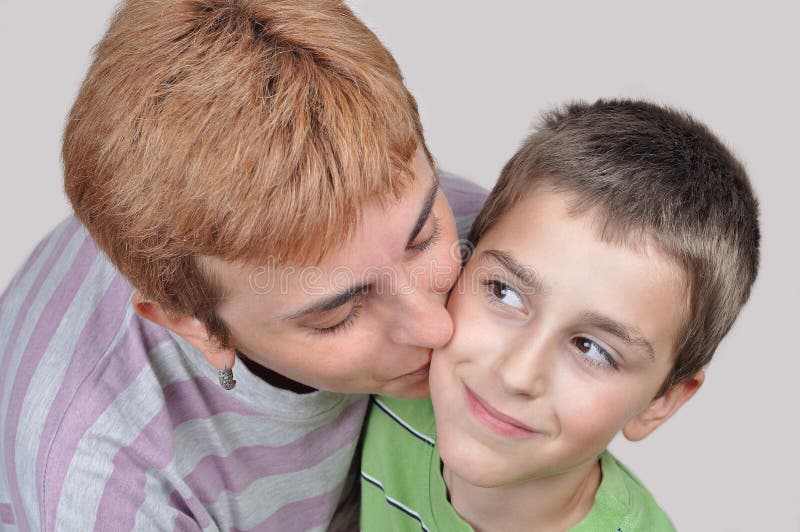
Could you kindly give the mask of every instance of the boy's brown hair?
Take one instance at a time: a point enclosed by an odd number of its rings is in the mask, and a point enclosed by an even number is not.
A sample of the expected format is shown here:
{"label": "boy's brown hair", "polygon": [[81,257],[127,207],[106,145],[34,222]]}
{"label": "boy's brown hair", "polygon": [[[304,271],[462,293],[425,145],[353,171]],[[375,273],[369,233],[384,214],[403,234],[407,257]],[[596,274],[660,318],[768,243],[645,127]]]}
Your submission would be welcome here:
{"label": "boy's brown hair", "polygon": [[539,127],[527,138],[517,153],[510,159],[475,222],[469,238],[473,245],[517,202],[535,186],[543,185],[569,195],[573,214],[591,213],[598,222],[604,241],[636,246],[649,238],[682,266],[688,277],[688,314],[678,340],[675,364],[658,395],[705,367],[749,296],[759,265],[759,243],[758,206],[744,168],[715,135],[689,115],[647,102],[624,100],[600,100],[593,104],[573,103],[545,114]]}
{"label": "boy's brown hair", "polygon": [[408,166],[418,145],[427,153],[414,99],[403,84],[401,72],[390,54],[342,2],[331,0],[132,0],[122,3],[96,50],[95,58],[69,116],[63,146],[66,191],[76,214],[108,257],[142,294],[173,312],[199,317],[224,346],[229,333],[214,311],[222,295],[204,272],[201,257],[210,256],[237,263],[276,264],[316,262],[351,234],[364,202],[397,197],[414,177]]}

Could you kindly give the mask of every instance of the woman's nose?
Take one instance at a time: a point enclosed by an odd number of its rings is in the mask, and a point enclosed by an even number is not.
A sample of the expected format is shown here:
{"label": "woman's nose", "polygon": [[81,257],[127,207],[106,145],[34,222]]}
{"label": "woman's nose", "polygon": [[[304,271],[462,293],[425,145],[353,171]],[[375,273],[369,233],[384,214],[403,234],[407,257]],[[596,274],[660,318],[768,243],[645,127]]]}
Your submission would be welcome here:
{"label": "woman's nose", "polygon": [[415,292],[417,293],[401,296],[407,299],[401,310],[402,314],[392,334],[393,339],[397,344],[416,346],[433,349],[442,347],[449,341],[453,333],[453,320],[445,307],[446,299],[442,294]]}

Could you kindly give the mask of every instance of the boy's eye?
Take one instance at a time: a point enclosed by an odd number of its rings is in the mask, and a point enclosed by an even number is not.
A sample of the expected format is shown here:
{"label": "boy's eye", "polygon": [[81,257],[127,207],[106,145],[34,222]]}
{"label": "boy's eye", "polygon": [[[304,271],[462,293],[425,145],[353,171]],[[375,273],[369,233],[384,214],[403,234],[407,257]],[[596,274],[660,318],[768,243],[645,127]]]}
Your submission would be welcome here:
{"label": "boy's eye", "polygon": [[489,298],[495,302],[503,304],[519,310],[523,310],[525,306],[521,296],[512,288],[507,284],[499,280],[491,280],[484,282],[484,283],[487,288]]}
{"label": "boy's eye", "polygon": [[593,366],[608,369],[618,369],[618,364],[610,353],[604,348],[596,342],[586,337],[575,337],[572,342],[582,354],[585,361]]}

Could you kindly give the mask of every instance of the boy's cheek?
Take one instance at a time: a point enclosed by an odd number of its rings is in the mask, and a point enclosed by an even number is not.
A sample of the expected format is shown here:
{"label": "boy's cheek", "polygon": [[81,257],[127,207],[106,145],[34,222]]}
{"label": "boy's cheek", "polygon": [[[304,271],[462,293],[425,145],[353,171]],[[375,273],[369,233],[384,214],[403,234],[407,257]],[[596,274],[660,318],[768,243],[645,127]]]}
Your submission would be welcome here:
{"label": "boy's cheek", "polygon": [[454,333],[450,340],[443,348],[435,350],[433,354],[434,360],[439,359],[440,363],[446,364],[452,366],[469,361],[474,358],[475,353],[480,349],[480,340],[472,331],[469,325],[465,325],[463,321],[458,321],[454,315]]}
{"label": "boy's cheek", "polygon": [[481,348],[479,341],[472,332],[470,325],[464,326],[463,320],[459,323],[454,315],[454,333],[450,341],[443,347],[433,351],[432,356],[430,375],[430,384],[432,388],[439,383],[451,387],[451,382],[458,378],[458,374],[461,370],[461,366],[470,365]]}
{"label": "boy's cheek", "polygon": [[477,295],[466,279],[470,274],[470,270],[464,269],[459,277],[453,290],[450,294],[447,304],[447,310],[450,313],[454,323],[454,340],[457,335],[466,333],[465,331],[483,328],[483,320],[481,310],[477,300]]}
{"label": "boy's cheek", "polygon": [[559,420],[560,427],[563,433],[571,436],[567,439],[573,442],[577,447],[602,451],[622,428],[629,417],[632,409],[625,401],[618,397],[600,394],[594,395],[586,394],[582,395],[561,396],[554,400],[553,407]]}

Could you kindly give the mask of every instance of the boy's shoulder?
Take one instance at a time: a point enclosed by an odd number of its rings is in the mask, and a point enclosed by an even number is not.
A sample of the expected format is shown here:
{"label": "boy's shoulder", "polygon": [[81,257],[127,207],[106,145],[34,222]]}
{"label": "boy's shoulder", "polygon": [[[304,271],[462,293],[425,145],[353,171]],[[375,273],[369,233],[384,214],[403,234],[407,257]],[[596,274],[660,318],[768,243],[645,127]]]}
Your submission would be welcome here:
{"label": "boy's shoulder", "polygon": [[431,445],[435,443],[435,422],[432,405],[430,398],[418,399],[401,399],[385,396],[372,396],[369,415],[371,424],[377,422],[408,434]]}
{"label": "boy's shoulder", "polygon": [[652,495],[638,478],[623,464],[606,450],[600,457],[602,480],[595,497],[595,503],[591,511],[581,523],[572,530],[576,531],[608,529],[618,532],[646,531],[651,532],[674,532],[675,528],[667,515],[658,504]]}

